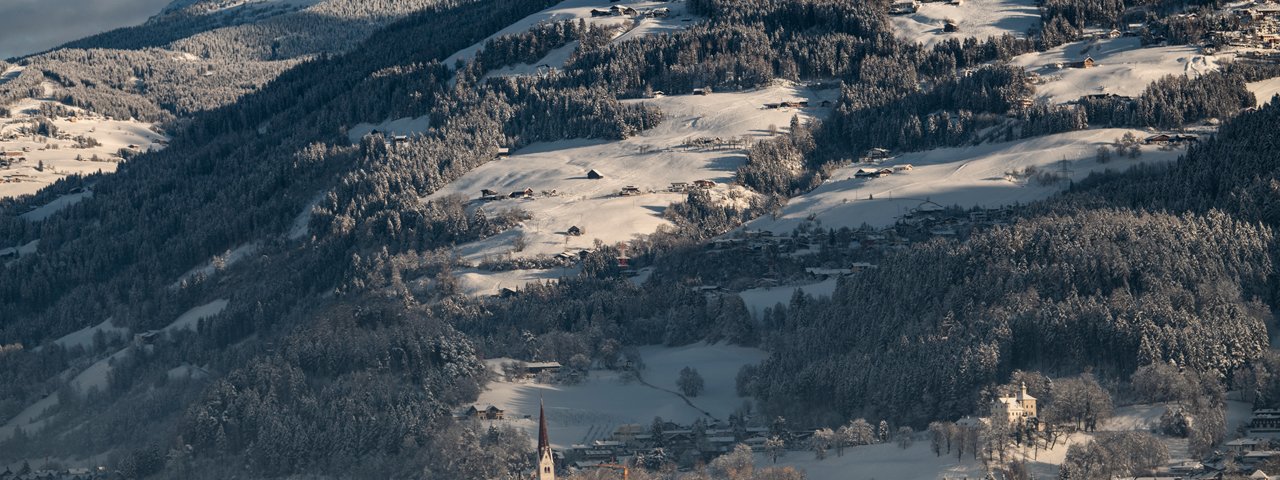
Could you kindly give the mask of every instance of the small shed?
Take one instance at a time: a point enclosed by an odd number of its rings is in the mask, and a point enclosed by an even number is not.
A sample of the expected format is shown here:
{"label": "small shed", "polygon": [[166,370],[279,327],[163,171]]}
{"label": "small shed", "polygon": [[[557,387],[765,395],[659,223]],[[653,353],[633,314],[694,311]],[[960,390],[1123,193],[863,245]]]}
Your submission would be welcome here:
{"label": "small shed", "polygon": [[572,226],[568,228],[566,233],[571,236],[580,236],[584,233],[584,229],[580,227],[576,226]]}
{"label": "small shed", "polygon": [[588,171],[586,175],[588,179],[596,180],[604,178],[603,174],[594,169]]}

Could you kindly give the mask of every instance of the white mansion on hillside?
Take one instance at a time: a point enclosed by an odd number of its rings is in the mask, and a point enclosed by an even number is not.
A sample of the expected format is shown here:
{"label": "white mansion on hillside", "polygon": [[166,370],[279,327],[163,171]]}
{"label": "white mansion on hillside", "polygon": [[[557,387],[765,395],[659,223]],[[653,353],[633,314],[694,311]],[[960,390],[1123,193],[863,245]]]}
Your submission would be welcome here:
{"label": "white mansion on hillside", "polygon": [[1009,423],[1018,424],[1026,422],[1037,417],[1037,402],[1036,398],[1027,394],[1025,382],[1023,383],[1019,392],[1016,396],[998,398],[992,410],[992,419],[1000,418],[1002,415],[1007,419]]}

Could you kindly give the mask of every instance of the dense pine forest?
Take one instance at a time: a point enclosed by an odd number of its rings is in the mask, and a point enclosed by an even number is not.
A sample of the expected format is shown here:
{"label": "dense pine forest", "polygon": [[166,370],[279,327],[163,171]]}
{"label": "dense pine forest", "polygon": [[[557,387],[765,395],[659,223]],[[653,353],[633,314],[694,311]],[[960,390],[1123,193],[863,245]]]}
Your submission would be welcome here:
{"label": "dense pine forest", "polygon": [[[1276,75],[1273,69],[1232,64],[1195,79],[1169,77],[1153,83],[1137,98],[1084,100],[1080,107],[1022,102],[1036,91],[1026,71],[1005,61],[1076,39],[1084,26],[1118,22],[1125,2],[1043,2],[1041,34],[943,42],[932,48],[895,39],[884,2],[845,0],[688,0],[688,9],[706,21],[642,39],[611,43],[614,31],[578,22],[553,22],[486,42],[476,57],[445,66],[448,56],[555,2],[544,1],[323,2],[306,9],[241,8],[210,17],[206,1],[166,13],[141,26],[101,34],[17,62],[26,69],[0,86],[0,104],[38,96],[109,115],[161,123],[172,136],[170,148],[133,157],[114,174],[69,177],[30,197],[0,200],[0,246],[39,242],[39,253],[0,265],[0,420],[53,397],[38,429],[0,440],[0,460],[111,451],[110,464],[126,478],[211,478],[310,475],[368,478],[516,478],[529,468],[528,438],[514,429],[484,429],[452,417],[488,383],[483,358],[571,361],[579,357],[609,368],[637,359],[636,347],[712,341],[759,347],[770,354],[762,364],[743,369],[736,381],[761,414],[820,429],[874,417],[909,429],[982,413],[994,392],[1033,372],[1121,390],[1138,375],[1171,363],[1195,372],[1207,391],[1249,383],[1259,405],[1280,406],[1280,385],[1268,333],[1280,294],[1276,281],[1279,168],[1272,126],[1280,122],[1280,105],[1258,106],[1244,84]],[[698,191],[662,212],[671,225],[627,245],[632,261],[655,271],[642,286],[622,276],[616,246],[602,245],[581,259],[579,273],[553,284],[531,284],[510,299],[472,298],[458,292],[454,246],[500,234],[530,217],[521,208],[469,209],[465,197],[425,198],[511,148],[564,139],[624,140],[663,123],[664,111],[639,99],[704,89],[739,92],[781,81],[825,82],[840,89],[830,115],[752,145],[735,180],[757,194],[746,207],[724,207]],[[873,146],[908,151],[1012,140],[1103,126],[1178,128],[1213,118],[1223,120],[1219,131],[1175,163],[1095,176],[1052,198],[1015,209],[1013,222],[955,238],[930,240],[878,257],[879,267],[842,279],[830,299],[798,295],[755,318],[736,295],[706,296],[689,285],[799,272],[851,260],[831,247],[805,259],[768,251],[759,263],[705,255],[705,241],[782,207]],[[162,330],[188,309],[219,299],[229,299],[227,310],[140,347],[123,335],[100,333],[89,345],[63,346],[52,340],[103,321],[135,333]],[[431,126],[399,142],[375,133],[351,143],[346,129],[359,123],[424,115]],[[529,63],[576,41],[565,67],[536,76],[486,77],[503,66]],[[65,374],[126,350],[113,364],[105,388],[79,392]],[[39,222],[18,216],[59,196],[88,188],[94,196]],[[225,265],[227,251],[257,242],[252,258]],[[818,231],[832,245],[848,243],[854,231]],[[174,378],[171,368],[199,364],[205,375]],[[223,258],[212,274],[183,275],[212,258]],[[301,213],[303,234],[289,234]]]}

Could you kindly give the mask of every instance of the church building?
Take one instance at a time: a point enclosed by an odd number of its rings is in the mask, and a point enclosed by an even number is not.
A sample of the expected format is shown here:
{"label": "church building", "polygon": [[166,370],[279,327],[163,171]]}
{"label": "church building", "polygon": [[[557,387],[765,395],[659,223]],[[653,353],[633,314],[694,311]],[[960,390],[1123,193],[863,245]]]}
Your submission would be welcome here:
{"label": "church building", "polygon": [[539,424],[538,445],[537,449],[538,457],[537,472],[533,479],[538,480],[556,480],[555,470],[554,457],[551,447],[545,415],[544,406],[540,400]]}

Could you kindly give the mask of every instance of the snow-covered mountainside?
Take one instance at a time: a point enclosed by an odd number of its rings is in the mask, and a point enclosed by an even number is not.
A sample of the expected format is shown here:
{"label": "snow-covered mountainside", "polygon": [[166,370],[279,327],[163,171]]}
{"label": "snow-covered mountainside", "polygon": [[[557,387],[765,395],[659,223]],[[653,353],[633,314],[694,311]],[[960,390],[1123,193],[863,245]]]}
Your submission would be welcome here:
{"label": "snow-covered mountainside", "polygon": [[539,472],[573,480],[612,478],[623,466],[632,480],[716,480],[1183,477],[1268,469],[1269,446],[1249,440],[1280,405],[1280,354],[1271,349],[1277,286],[1280,166],[1271,131],[1280,120],[1273,13],[1265,5],[996,0],[873,3],[853,0],[178,0],[145,24],[99,35],[0,68],[0,464],[11,470],[110,471],[123,478],[529,478],[541,444]]}

